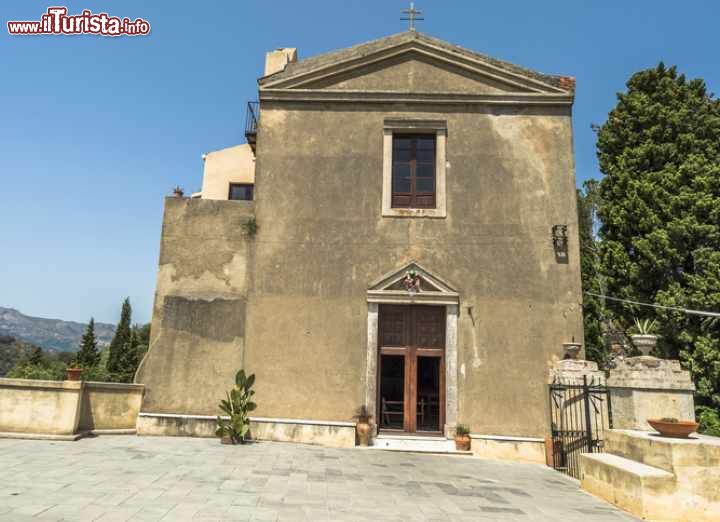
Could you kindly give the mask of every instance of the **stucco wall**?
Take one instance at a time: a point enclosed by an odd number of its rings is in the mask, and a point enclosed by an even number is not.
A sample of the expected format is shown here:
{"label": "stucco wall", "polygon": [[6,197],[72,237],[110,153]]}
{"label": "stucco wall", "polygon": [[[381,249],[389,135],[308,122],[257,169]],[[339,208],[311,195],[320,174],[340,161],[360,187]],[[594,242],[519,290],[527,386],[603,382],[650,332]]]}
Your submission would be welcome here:
{"label": "stucco wall", "polygon": [[426,92],[482,93],[499,93],[508,91],[507,84],[487,79],[480,84],[476,78],[459,67],[452,66],[433,58],[411,53],[352,71],[341,77],[334,76],[326,80],[320,80],[303,86],[307,88],[319,88],[330,87],[334,89],[372,91],[386,91],[391,87],[393,91],[410,92],[420,89]]}
{"label": "stucco wall", "polygon": [[79,431],[92,430],[135,430],[143,398],[143,386],[134,384],[95,382],[85,382],[79,425]]}
{"label": "stucco wall", "polygon": [[1,378],[0,383],[0,432],[29,434],[34,435],[71,435],[94,430],[134,430],[143,399],[143,386],[131,384],[75,381],[51,381]]}
{"label": "stucco wall", "polygon": [[0,432],[61,435],[72,435],[77,431],[83,388],[83,383],[79,381],[52,381],[0,378]]}
{"label": "stucco wall", "polygon": [[[368,284],[381,275],[412,260],[455,285],[460,294],[459,341],[459,421],[470,425],[474,433],[541,437],[547,430],[546,376],[553,359],[561,356],[562,342],[582,339],[575,189],[570,108],[566,107],[521,107],[441,106],[311,104],[264,102],[258,135],[256,216],[261,231],[257,234],[245,362],[248,370],[258,373],[258,416],[347,420],[362,400],[364,385],[367,305],[365,299]],[[384,118],[447,120],[447,219],[381,218],[382,132]],[[569,224],[569,262],[557,262],[549,234],[553,224]]]}
{"label": "stucco wall", "polygon": [[205,157],[201,195],[203,199],[227,200],[229,196],[229,183],[254,183],[255,175],[255,157],[248,143],[239,145],[207,153]]}
{"label": "stucco wall", "polygon": [[143,411],[165,413],[215,414],[219,400],[234,383],[234,375],[242,364],[246,333],[247,276],[251,242],[244,226],[253,215],[253,202],[166,198],[150,347],[137,372],[135,382],[147,385]]}

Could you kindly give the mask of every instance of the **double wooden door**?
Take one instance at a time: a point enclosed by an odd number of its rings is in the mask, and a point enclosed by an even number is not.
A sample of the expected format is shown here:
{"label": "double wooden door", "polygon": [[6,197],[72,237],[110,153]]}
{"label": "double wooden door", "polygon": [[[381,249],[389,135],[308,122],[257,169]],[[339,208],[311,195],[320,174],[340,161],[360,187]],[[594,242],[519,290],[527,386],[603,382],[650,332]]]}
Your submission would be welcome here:
{"label": "double wooden door", "polygon": [[380,309],[379,333],[378,406],[377,417],[381,431],[390,431],[439,433],[443,431],[445,412],[445,375],[444,366],[446,310],[444,306],[406,305],[382,305]]}

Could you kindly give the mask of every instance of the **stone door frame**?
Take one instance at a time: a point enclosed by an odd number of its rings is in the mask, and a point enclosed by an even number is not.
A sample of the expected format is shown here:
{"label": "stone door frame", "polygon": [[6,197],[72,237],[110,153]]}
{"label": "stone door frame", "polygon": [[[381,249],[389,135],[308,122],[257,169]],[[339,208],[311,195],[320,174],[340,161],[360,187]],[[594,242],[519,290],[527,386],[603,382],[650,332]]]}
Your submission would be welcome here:
{"label": "stone door frame", "polygon": [[[380,304],[397,304],[444,305],[446,310],[445,338],[445,421],[444,432],[446,437],[452,437],[457,423],[458,407],[457,323],[459,311],[459,295],[456,290],[442,280],[432,274],[415,262],[410,263],[383,276],[371,284],[367,292],[368,313],[367,320],[367,367],[365,383],[365,405],[373,416],[377,410],[377,387],[379,316]],[[415,270],[431,290],[422,290],[413,296],[402,290],[393,289],[409,270]],[[375,423],[373,433],[377,433],[377,423]]]}

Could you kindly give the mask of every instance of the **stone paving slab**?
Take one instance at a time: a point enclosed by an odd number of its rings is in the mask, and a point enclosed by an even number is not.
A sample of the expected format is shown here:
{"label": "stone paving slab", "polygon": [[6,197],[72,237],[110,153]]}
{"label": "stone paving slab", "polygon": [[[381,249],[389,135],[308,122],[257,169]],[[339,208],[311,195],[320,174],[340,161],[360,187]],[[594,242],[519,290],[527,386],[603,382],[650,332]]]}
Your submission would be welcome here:
{"label": "stone paving slab", "polygon": [[102,436],[71,442],[0,439],[0,521],[183,521],[424,521],[552,521],[615,522],[638,520],[580,490],[577,483],[544,466],[461,457],[413,454],[355,449],[332,449],[306,445],[264,442],[238,446],[222,445],[215,439],[120,436]]}

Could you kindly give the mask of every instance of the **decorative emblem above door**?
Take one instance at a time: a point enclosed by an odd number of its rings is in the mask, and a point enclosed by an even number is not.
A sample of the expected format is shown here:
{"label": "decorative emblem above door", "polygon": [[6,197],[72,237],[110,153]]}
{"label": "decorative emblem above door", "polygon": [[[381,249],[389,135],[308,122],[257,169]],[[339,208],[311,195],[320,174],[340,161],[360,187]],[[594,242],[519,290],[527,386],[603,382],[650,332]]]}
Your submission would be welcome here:
{"label": "decorative emblem above door", "polygon": [[413,261],[406,265],[383,276],[371,284],[367,292],[367,302],[372,303],[388,303],[409,304],[413,303],[445,305],[458,304],[459,296],[456,290],[449,284],[422,267],[417,262]]}

